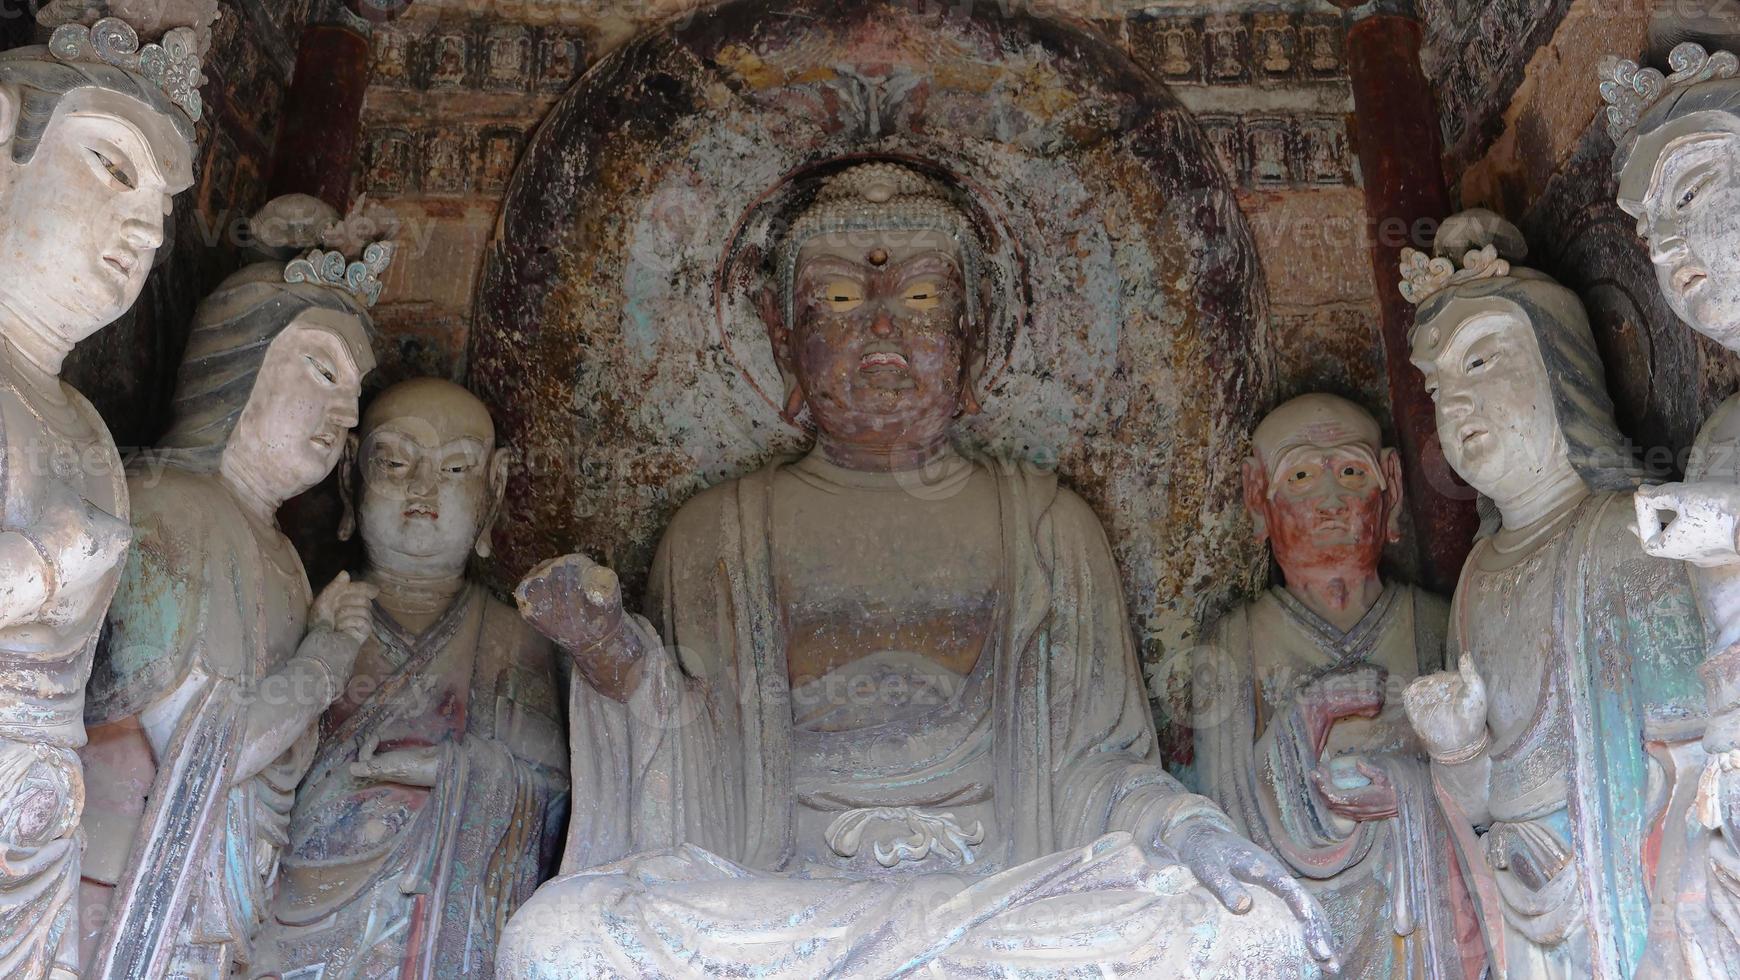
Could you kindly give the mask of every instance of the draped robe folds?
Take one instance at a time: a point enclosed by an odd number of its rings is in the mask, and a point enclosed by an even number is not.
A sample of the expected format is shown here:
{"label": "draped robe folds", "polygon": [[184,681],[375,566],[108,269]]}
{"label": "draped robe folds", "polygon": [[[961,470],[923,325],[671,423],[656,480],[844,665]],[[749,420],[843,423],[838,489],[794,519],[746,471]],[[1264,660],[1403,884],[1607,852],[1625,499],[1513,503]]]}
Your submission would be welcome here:
{"label": "draped robe folds", "polygon": [[633,620],[649,650],[639,686],[626,705],[606,700],[577,678],[572,690],[575,801],[563,877],[547,885],[511,921],[497,961],[501,977],[688,976],[713,971],[769,977],[1034,976],[1085,968],[1121,976],[1289,977],[1315,975],[1298,925],[1277,898],[1253,887],[1254,908],[1244,917],[1225,911],[1160,840],[1191,817],[1228,825],[1213,803],[1185,792],[1158,764],[1153,728],[1110,549],[1090,509],[1051,477],[1002,467],[995,472],[1002,539],[1002,586],[995,632],[981,657],[991,657],[989,711],[994,853],[945,873],[867,872],[796,861],[792,696],[771,569],[769,528],[775,468],[705,492],[678,512],[654,562],[649,600],[667,646],[644,620]]}
{"label": "draped robe folds", "polygon": [[[1740,637],[1722,634],[1726,623],[1740,614],[1740,562],[1709,568],[1689,567],[1688,572],[1698,594],[1711,646],[1709,658],[1699,669],[1705,686],[1709,724],[1700,748],[1707,758],[1698,793],[1698,819],[1679,883],[1676,925],[1680,940],[1679,959],[1671,964],[1672,973],[1696,980],[1724,980],[1740,970],[1740,880]],[[1732,398],[1722,404],[1701,429],[1686,474],[1686,481],[1740,485],[1740,398]]]}
{"label": "draped robe folds", "polygon": [[[269,682],[295,655],[312,598],[295,550],[282,541],[283,561],[275,563],[241,507],[215,476],[171,467],[130,472],[136,538],[109,616],[109,630],[89,687],[86,721],[94,729],[136,718],[190,685],[194,692],[155,764],[144,812],[116,814],[90,809],[86,822],[106,819],[92,849],[123,851],[88,863],[113,869],[104,930],[94,948],[95,968],[102,975],[142,977],[227,975],[232,963],[245,962],[275,882],[295,787],[312,759],[317,737],[313,726],[259,773],[240,772],[249,705],[328,696],[325,687]],[[129,785],[131,772],[110,770],[118,754],[86,755],[93,782]]]}
{"label": "draped robe folds", "polygon": [[[1223,617],[1212,632],[1213,643],[1198,649],[1193,667],[1196,731],[1194,756],[1204,791],[1224,808],[1240,831],[1278,857],[1303,878],[1330,916],[1346,978],[1456,980],[1468,976],[1459,943],[1457,870],[1450,839],[1430,783],[1429,772],[1402,708],[1400,692],[1407,679],[1441,669],[1448,609],[1443,599],[1411,587],[1390,585],[1360,622],[1344,634],[1279,587]],[[1387,699],[1379,719],[1345,719],[1337,724],[1321,760],[1294,702],[1298,689],[1335,670],[1367,662],[1388,670]],[[1352,823],[1332,813],[1308,779],[1319,762],[1351,751],[1384,769],[1397,793],[1399,815],[1382,821]],[[1485,963],[1475,938],[1472,963]]]}
{"label": "draped robe folds", "polygon": [[[0,814],[16,814],[27,802],[47,817],[31,828],[6,818],[0,844],[0,977],[37,980],[57,964],[72,971],[79,967],[76,917],[82,838],[78,831],[85,786],[76,750],[85,744],[83,698],[105,612],[120,575],[120,558],[91,588],[61,591],[33,615],[0,632]],[[57,491],[75,492],[86,506],[125,522],[130,506],[119,457],[104,422],[82,396],[63,384],[68,409],[82,433],[62,432],[22,389],[0,375],[0,536],[20,536],[37,553],[58,563],[87,544],[87,530],[63,514],[46,513],[45,502]]]}
{"label": "draped robe folds", "polygon": [[[1636,516],[1630,494],[1592,495],[1531,558],[1546,576],[1551,609],[1471,607],[1471,578],[1492,553],[1492,540],[1479,541],[1465,568],[1452,608],[1450,663],[1467,651],[1484,677],[1507,668],[1503,636],[1548,636],[1541,707],[1516,737],[1459,766],[1432,763],[1435,786],[1456,835],[1463,867],[1473,883],[1495,977],[1575,976],[1605,979],[1677,975],[1660,969],[1656,958],[1678,944],[1672,928],[1674,888],[1685,853],[1688,806],[1699,773],[1673,767],[1670,749],[1697,741],[1706,721],[1696,673],[1705,639],[1684,565],[1645,556],[1632,532]],[[1491,647],[1471,642],[1472,622],[1496,623]],[[1533,786],[1562,785],[1566,800],[1556,805]],[[1464,805],[1485,800],[1491,811],[1470,813]]]}
{"label": "draped robe folds", "polygon": [[[566,817],[567,762],[553,650],[511,609],[470,585],[422,636],[410,636],[377,605],[373,640],[398,668],[349,715],[325,727],[317,756],[298,794],[272,918],[258,938],[261,965],[287,977],[332,976],[418,980],[493,976],[494,951],[508,917],[549,874]],[[353,776],[350,767],[369,738],[380,739],[378,751],[437,745],[443,756],[435,786],[425,789]]]}

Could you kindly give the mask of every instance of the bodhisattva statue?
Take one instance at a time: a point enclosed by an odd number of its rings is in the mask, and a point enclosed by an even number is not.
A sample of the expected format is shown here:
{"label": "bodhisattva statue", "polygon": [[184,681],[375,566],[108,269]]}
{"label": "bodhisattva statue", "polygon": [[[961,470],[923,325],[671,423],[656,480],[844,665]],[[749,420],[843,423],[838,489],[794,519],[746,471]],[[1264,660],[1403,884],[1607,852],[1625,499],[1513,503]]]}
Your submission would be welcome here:
{"label": "bodhisattva statue", "polygon": [[624,612],[614,574],[575,555],[536,568],[518,589],[523,614],[572,654],[580,674],[573,693],[575,808],[563,878],[545,886],[509,925],[497,961],[509,978],[689,976],[709,972],[775,977],[988,976],[1090,969],[1120,976],[1295,977],[1332,958],[1327,922],[1307,892],[1271,857],[1233,833],[1223,813],[1163,772],[1115,566],[1103,531],[1089,508],[1048,474],[961,459],[949,444],[954,418],[974,410],[986,314],[978,305],[982,250],[965,214],[938,183],[902,166],[870,163],[832,176],[777,247],[778,288],[764,293],[764,316],[789,386],[788,415],[809,408],[819,434],[808,456],[705,491],[678,511],[654,559],[648,607],[659,628]]}
{"label": "bodhisattva statue", "polygon": [[280,504],[324,480],[344,451],[348,431],[356,422],[361,379],[373,366],[366,311],[391,248],[348,266],[338,254],[318,251],[294,263],[251,265],[227,279],[197,310],[173,400],[174,421],[158,448],[128,466],[136,536],[109,617],[108,637],[92,677],[86,710],[93,737],[85,758],[93,780],[137,789],[133,809],[91,806],[87,812],[87,937],[98,977],[223,977],[250,960],[251,940],[267,914],[296,787],[314,757],[317,718],[341,693],[359,647],[370,633],[370,604],[376,588],[341,575],[314,599],[298,555],[275,521]]}
{"label": "bodhisattva statue", "polygon": [[[127,490],[119,457],[106,426],[86,399],[60,380],[61,363],[76,343],[116,320],[137,301],[164,236],[173,196],[191,185],[200,74],[216,0],[199,4],[159,4],[149,16],[95,21],[94,30],[69,19],[95,16],[99,4],[52,4],[40,13],[43,26],[54,29],[52,45],[0,51],[0,815],[0,975],[15,979],[80,975],[75,914],[82,843],[77,833],[85,792],[77,750],[85,743],[84,694],[97,638],[129,542]],[[173,80],[151,66],[173,66]],[[156,42],[140,51],[140,33]]]}
{"label": "bodhisattva statue", "polygon": [[[1613,166],[1619,181],[1619,204],[1640,223],[1666,302],[1692,329],[1740,353],[1740,164],[1740,57],[1687,43],[1671,52],[1672,76],[1615,58],[1602,65],[1602,93],[1609,102],[1609,131],[1618,147]],[[1649,555],[1690,562],[1710,643],[1708,661],[1701,667],[1710,718],[1703,743],[1707,761],[1695,813],[1704,832],[1694,844],[1681,885],[1679,975],[1702,978],[1730,977],[1740,963],[1740,538],[1740,399],[1729,399],[1701,429],[1682,483],[1641,488],[1636,498],[1640,536]]]}
{"label": "bodhisattva statue", "polygon": [[257,941],[256,974],[441,980],[493,976],[495,948],[507,919],[552,872],[566,815],[568,747],[554,650],[509,607],[464,578],[470,554],[487,555],[511,460],[484,405],[462,387],[440,379],[418,379],[389,388],[371,403],[358,430],[360,489],[355,512],[368,557],[364,581],[377,588],[371,639],[362,646],[348,690],[325,714],[316,758],[297,795],[273,913]]}
{"label": "bodhisattva statue", "polygon": [[[1271,543],[1285,582],[1220,620],[1194,663],[1195,759],[1206,793],[1224,808],[1239,829],[1295,870],[1330,915],[1345,975],[1372,980],[1479,977],[1486,960],[1422,753],[1400,702],[1405,682],[1442,668],[1448,603],[1421,589],[1381,581],[1378,568],[1386,542],[1400,538],[1401,470],[1397,451],[1383,447],[1379,425],[1365,409],[1337,396],[1312,393],[1287,402],[1264,419],[1253,435],[1253,454],[1244,464],[1244,498],[1259,538]],[[1466,959],[1457,945],[1464,924],[1473,940]]]}
{"label": "bodhisattva statue", "polygon": [[1645,556],[1637,547],[1632,493],[1640,474],[1617,428],[1586,313],[1576,295],[1538,272],[1510,265],[1526,251],[1519,233],[1490,212],[1469,212],[1446,221],[1437,238],[1438,259],[1405,251],[1403,292],[1419,306],[1411,353],[1435,402],[1438,434],[1447,460],[1497,514],[1465,565],[1452,607],[1449,658],[1458,669],[1417,680],[1405,691],[1406,709],[1432,759],[1432,775],[1474,881],[1495,976],[1625,979],[1652,968],[1654,953],[1673,944],[1671,887],[1684,854],[1683,825],[1698,773],[1687,761],[1704,726],[1695,668],[1703,656],[1703,632],[1684,565]]}

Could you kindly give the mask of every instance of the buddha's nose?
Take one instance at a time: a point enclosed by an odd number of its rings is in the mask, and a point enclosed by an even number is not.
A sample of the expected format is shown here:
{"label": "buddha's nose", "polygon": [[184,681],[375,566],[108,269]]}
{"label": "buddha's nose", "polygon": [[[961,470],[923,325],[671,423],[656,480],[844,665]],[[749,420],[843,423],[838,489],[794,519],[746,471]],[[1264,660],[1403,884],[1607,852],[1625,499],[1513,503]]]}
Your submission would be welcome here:
{"label": "buddha's nose", "polygon": [[885,306],[879,306],[870,326],[871,333],[875,336],[883,338],[894,336],[898,331],[898,327],[890,310]]}

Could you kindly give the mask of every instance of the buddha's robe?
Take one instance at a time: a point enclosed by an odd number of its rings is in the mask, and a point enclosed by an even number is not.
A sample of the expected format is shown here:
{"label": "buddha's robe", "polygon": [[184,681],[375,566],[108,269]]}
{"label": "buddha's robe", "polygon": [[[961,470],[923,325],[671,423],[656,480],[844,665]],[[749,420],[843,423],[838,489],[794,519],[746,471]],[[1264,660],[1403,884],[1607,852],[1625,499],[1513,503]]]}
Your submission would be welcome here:
{"label": "buddha's robe", "polygon": [[[1469,975],[1458,941],[1462,925],[1473,928],[1471,915],[1459,921],[1456,909],[1472,910],[1460,883],[1449,833],[1432,790],[1427,766],[1403,707],[1401,693],[1409,679],[1441,669],[1449,607],[1443,599],[1409,586],[1389,585],[1354,628],[1344,633],[1279,586],[1223,617],[1211,632],[1212,643],[1199,648],[1193,665],[1196,765],[1204,792],[1222,806],[1240,830],[1299,874],[1331,919],[1346,978],[1456,980]],[[1298,707],[1299,690],[1327,675],[1365,663],[1387,670],[1386,699],[1378,718],[1343,718],[1334,724],[1320,753]],[[1368,758],[1388,775],[1398,797],[1398,817],[1358,824],[1332,813],[1309,780],[1319,763],[1349,754]],[[1475,977],[1486,958],[1476,935],[1471,950]]]}
{"label": "buddha's robe", "polygon": [[1695,742],[1704,730],[1704,706],[1696,671],[1704,652],[1704,635],[1684,564],[1647,557],[1636,543],[1631,495],[1608,493],[1586,499],[1552,536],[1526,553],[1505,555],[1488,539],[1477,543],[1466,565],[1453,603],[1449,663],[1467,651],[1487,687],[1490,746],[1467,764],[1432,764],[1434,779],[1476,888],[1495,976],[1622,980],[1646,968],[1646,938],[1651,957],[1672,946],[1673,891],[1683,857],[1687,810],[1698,773],[1675,766],[1672,748]]}
{"label": "buddha's robe", "polygon": [[[422,635],[412,636],[377,604],[372,635],[358,661],[396,666],[359,704],[336,704],[325,718],[318,755],[298,792],[272,918],[257,939],[259,970],[286,974],[417,980],[493,976],[495,948],[507,919],[550,874],[566,817],[567,750],[553,649],[508,607],[469,585]],[[438,746],[442,757],[436,785],[426,789],[353,776],[349,768],[372,738],[380,751]]]}
{"label": "buddha's robe", "polygon": [[[85,744],[84,691],[99,634],[125,552],[123,536],[103,559],[112,567],[89,587],[57,589],[36,613],[0,632],[0,815],[0,976],[34,980],[56,965],[78,969],[76,913],[82,841],[77,832],[85,791],[77,750]],[[97,522],[125,525],[129,504],[121,463],[106,426],[88,402],[64,384],[65,405],[48,405],[9,378],[6,368],[0,365],[0,536],[27,542],[28,549],[58,567],[89,560]]]}
{"label": "buddha's robe", "polygon": [[135,538],[110,614],[108,635],[92,677],[86,718],[96,750],[85,757],[92,784],[150,787],[129,809],[88,808],[87,918],[104,929],[92,937],[94,968],[129,977],[223,977],[250,957],[252,937],[264,920],[287,833],[293,793],[313,757],[318,735],[312,723],[272,759],[255,758],[246,739],[250,718],[333,696],[333,678],[298,654],[313,597],[299,558],[288,538],[252,520],[216,476],[172,467],[129,471]]}
{"label": "buddha's robe", "polygon": [[497,961],[507,978],[694,976],[709,973],[765,977],[1032,976],[1084,970],[1115,976],[1289,977],[1314,974],[1299,927],[1279,900],[1258,889],[1248,915],[1227,913],[1160,840],[1191,817],[1226,823],[1213,803],[1185,792],[1157,762],[1154,731],[1114,565],[1103,531],[1086,505],[1047,476],[998,469],[993,474],[999,580],[992,626],[976,664],[965,676],[896,652],[874,650],[812,683],[860,691],[887,711],[816,712],[791,690],[784,611],[773,587],[776,468],[706,491],[678,512],[654,562],[649,602],[668,646],[638,619],[649,654],[629,704],[607,701],[577,679],[572,699],[575,799],[564,877],[546,885],[509,925]]}

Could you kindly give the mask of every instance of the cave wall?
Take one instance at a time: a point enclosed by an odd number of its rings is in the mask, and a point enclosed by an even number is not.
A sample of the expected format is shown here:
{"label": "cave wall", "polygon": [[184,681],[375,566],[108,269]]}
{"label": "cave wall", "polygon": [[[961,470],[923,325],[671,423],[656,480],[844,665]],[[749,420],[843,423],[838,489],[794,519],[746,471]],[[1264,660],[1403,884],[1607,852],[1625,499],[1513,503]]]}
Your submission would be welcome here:
{"label": "cave wall", "polygon": [[[1110,38],[1196,114],[1233,182],[1269,278],[1271,309],[1277,333],[1282,395],[1315,388],[1338,390],[1382,411],[1386,400],[1377,336],[1374,288],[1364,250],[1364,204],[1349,130],[1352,107],[1343,56],[1341,14],[1327,3],[1137,3],[1126,0],[1064,0],[1056,4],[981,4],[1003,10],[1027,7],[1076,20]],[[410,217],[411,248],[395,268],[377,317],[387,341],[383,378],[430,372],[463,379],[482,253],[494,228],[506,186],[529,137],[578,73],[647,27],[693,12],[685,1],[577,4],[534,0],[419,0],[403,16],[373,33],[374,73],[364,112],[365,137],[354,188]],[[971,11],[973,3],[930,0],[932,9]]]}

